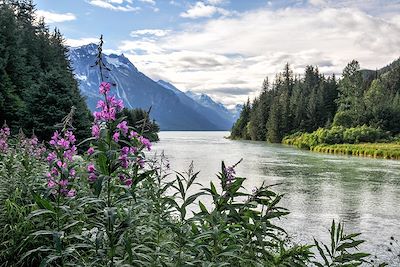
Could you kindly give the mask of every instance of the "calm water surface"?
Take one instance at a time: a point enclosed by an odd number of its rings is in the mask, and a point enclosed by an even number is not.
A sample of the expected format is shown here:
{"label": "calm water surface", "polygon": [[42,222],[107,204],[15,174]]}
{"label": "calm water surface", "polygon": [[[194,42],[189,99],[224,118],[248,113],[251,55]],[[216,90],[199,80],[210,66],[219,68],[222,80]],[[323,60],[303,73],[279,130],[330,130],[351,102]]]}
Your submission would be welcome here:
{"label": "calm water surface", "polygon": [[[200,170],[199,182],[207,186],[210,180],[217,182],[216,173],[220,171],[220,164],[223,159],[229,166],[243,158],[243,162],[236,168],[238,176],[247,177],[245,188],[250,190],[265,181],[269,184],[283,183],[274,190],[285,195],[281,205],[287,208],[292,212],[280,223],[285,226],[296,242],[312,242],[313,237],[322,240],[328,240],[328,229],[333,219],[344,221],[348,231],[362,232],[364,238],[369,241],[365,248],[386,259],[393,255],[385,250],[391,236],[400,237],[400,161],[383,160],[322,154],[305,151],[281,145],[273,145],[263,142],[241,141],[234,141],[223,138],[230,132],[160,132],[161,141],[154,145],[154,149],[157,153],[164,152],[170,163],[171,169],[178,171],[185,171],[192,160],[196,170]],[[399,246],[396,252],[400,252]]]}

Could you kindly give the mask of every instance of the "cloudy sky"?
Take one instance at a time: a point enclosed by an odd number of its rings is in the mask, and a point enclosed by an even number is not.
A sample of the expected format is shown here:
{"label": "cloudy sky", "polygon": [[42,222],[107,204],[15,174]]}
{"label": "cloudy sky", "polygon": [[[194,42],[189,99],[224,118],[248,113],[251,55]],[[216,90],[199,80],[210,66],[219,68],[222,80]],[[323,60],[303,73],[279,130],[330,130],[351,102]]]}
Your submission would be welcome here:
{"label": "cloudy sky", "polygon": [[189,90],[206,93],[225,104],[231,106],[259,93],[263,79],[267,76],[273,78],[275,73],[281,70],[287,61],[297,73],[302,73],[305,66],[310,64],[319,66],[320,71],[327,74],[339,74],[345,65],[352,59],[358,60],[363,68],[377,69],[400,57],[400,0],[279,0],[275,1],[253,0],[103,0],[36,0],[38,12],[53,27],[58,27],[64,35],[69,45],[76,46],[98,41],[100,34],[104,35],[106,52],[119,54],[124,53],[139,70],[155,80],[162,79],[172,83],[184,91]]}

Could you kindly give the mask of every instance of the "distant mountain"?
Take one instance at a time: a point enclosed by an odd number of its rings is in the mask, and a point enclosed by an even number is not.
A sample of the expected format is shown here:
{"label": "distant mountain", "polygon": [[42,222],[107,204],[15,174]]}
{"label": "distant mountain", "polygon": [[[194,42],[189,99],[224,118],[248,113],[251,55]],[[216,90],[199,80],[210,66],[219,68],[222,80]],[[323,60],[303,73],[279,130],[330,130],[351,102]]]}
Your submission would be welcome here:
{"label": "distant mountain", "polygon": [[[227,130],[231,128],[232,121],[226,120],[214,110],[206,108],[199,104],[171,85],[164,82],[157,83],[142,73],[123,55],[109,54],[111,55],[104,55],[104,61],[111,71],[106,74],[108,82],[115,83],[115,90],[113,90],[118,97],[123,99],[126,107],[131,108],[139,108],[148,109],[152,107],[150,116],[155,119],[160,126],[161,130]],[[93,44],[83,46],[74,48],[70,48],[69,57],[76,77],[79,81],[79,86],[82,93],[86,96],[88,105],[91,110],[94,110],[99,97],[98,92],[98,86],[100,82],[100,76],[98,68],[92,67],[96,59],[97,51],[97,45]]]}
{"label": "distant mountain", "polygon": [[243,108],[243,104],[238,104],[236,105],[235,106],[235,107],[229,110],[231,113],[233,117],[234,121],[235,123],[240,116],[240,112],[241,113]]}
{"label": "distant mountain", "polygon": [[213,123],[222,127],[223,130],[230,130],[234,122],[232,114],[225,108],[222,104],[214,102],[210,97],[204,94],[195,94],[191,92],[187,92],[185,93],[176,88],[175,86],[168,82],[159,79],[158,83],[165,88],[170,90],[175,93],[184,104],[190,106],[195,110],[200,113],[204,115]]}
{"label": "distant mountain", "polygon": [[218,113],[221,117],[230,122],[231,127],[235,121],[234,116],[222,103],[214,101],[211,97],[205,94],[199,93],[195,93],[191,91],[186,92],[186,96],[187,95],[201,105]]}

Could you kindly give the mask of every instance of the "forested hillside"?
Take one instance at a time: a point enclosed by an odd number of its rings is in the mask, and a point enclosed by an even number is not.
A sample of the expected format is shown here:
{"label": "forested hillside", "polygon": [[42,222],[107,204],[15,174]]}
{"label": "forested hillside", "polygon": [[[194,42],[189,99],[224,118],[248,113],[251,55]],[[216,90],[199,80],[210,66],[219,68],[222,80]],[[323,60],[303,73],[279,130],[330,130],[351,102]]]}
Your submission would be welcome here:
{"label": "forested hillside", "polygon": [[320,73],[318,67],[307,66],[303,75],[294,75],[288,63],[286,64],[284,70],[278,74],[271,85],[267,78],[263,84],[261,94],[251,104],[249,100],[245,105],[239,118],[232,129],[231,138],[258,140],[266,140],[270,142],[280,142],[284,136],[298,132],[312,132],[322,127],[342,126],[347,128],[366,125],[386,131],[393,135],[400,133],[400,59],[377,71],[361,70],[358,62],[353,60],[344,68],[342,76],[339,80],[333,75],[327,76]]}
{"label": "forested hillside", "polygon": [[62,120],[70,110],[72,106],[76,106],[74,124],[78,138],[82,138],[89,135],[88,126],[91,122],[91,116],[81,95],[69,65],[66,55],[67,51],[63,43],[63,37],[58,30],[51,32],[42,20],[36,20],[33,2],[28,0],[20,1],[5,1],[0,6],[0,123],[6,122],[15,134],[21,127],[30,135],[33,130],[40,139],[48,139],[55,129],[54,125]]}

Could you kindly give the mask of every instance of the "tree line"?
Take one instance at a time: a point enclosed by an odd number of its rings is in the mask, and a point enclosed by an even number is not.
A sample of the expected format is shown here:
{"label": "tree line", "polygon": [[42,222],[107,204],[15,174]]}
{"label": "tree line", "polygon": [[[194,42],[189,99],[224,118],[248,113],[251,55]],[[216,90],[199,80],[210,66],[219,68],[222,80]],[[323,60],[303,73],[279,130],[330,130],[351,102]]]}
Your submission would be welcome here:
{"label": "tree line", "polygon": [[312,132],[320,128],[329,128],[333,126],[342,126],[347,128],[365,125],[388,132],[392,135],[400,133],[400,59],[377,71],[361,70],[358,62],[353,60],[344,68],[341,79],[337,79],[334,74],[329,76],[320,73],[317,66],[306,66],[303,76],[295,75],[287,63],[282,71],[277,74],[274,81],[270,84],[267,77],[263,82],[261,94],[252,101],[248,100],[245,104],[240,116],[232,128],[231,137],[237,139],[264,140],[275,143],[280,142],[285,136],[298,132]]}

